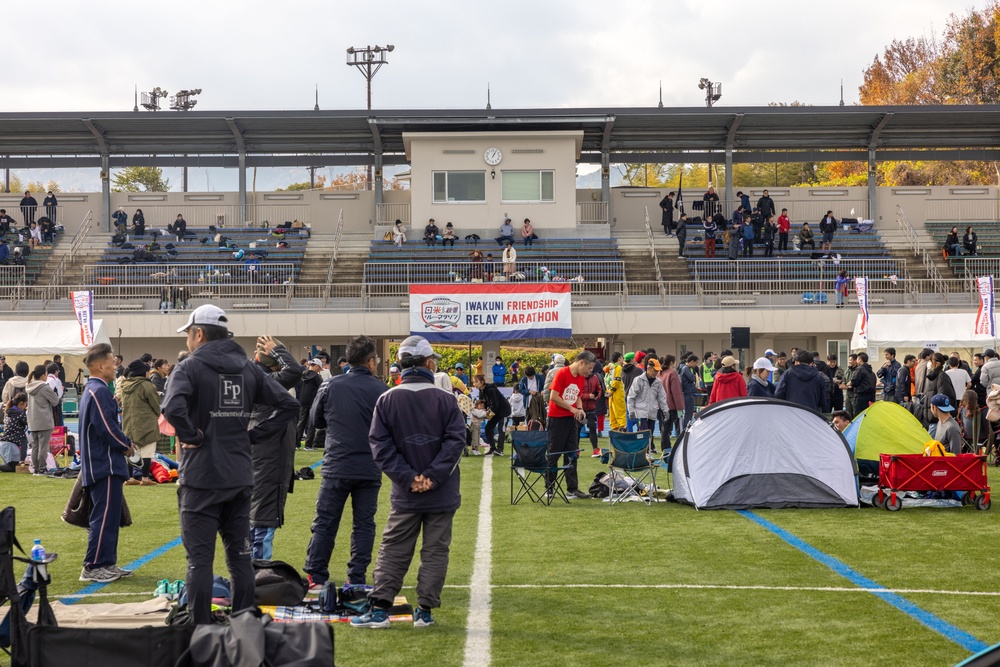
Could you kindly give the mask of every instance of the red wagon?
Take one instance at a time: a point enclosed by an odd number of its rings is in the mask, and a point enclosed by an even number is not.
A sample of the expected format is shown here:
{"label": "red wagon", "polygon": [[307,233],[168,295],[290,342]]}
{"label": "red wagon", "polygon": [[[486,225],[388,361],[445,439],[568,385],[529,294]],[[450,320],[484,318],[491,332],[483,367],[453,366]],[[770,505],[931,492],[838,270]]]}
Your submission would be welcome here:
{"label": "red wagon", "polygon": [[911,491],[929,492],[934,491],[965,491],[962,501],[963,505],[974,504],[978,510],[989,510],[991,503],[987,475],[986,455],[964,454],[951,457],[927,457],[920,454],[880,454],[878,493],[874,501],[875,505],[891,511],[899,510],[902,506],[902,497],[896,492]]}

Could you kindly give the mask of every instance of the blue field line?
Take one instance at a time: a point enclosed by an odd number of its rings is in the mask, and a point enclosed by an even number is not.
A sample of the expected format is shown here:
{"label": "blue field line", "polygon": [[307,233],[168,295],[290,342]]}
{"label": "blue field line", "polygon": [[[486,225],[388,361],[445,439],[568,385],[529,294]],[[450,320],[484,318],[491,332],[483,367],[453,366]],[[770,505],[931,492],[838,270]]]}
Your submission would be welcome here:
{"label": "blue field line", "polygon": [[968,633],[948,623],[932,613],[922,609],[915,604],[897,594],[890,592],[883,586],[859,573],[837,559],[820,551],[786,530],[751,511],[741,509],[738,513],[776,535],[784,541],[863,589],[881,589],[885,591],[871,591],[873,595],[913,618],[926,627],[936,632],[974,654],[990,646]]}
{"label": "blue field line", "polygon": [[[122,569],[131,570],[135,570],[176,547],[182,545],[182,539],[178,537],[169,542],[125,565]],[[64,598],[60,601],[65,604],[73,604],[88,596],[100,591],[108,585],[108,583],[92,583],[84,587],[69,597]],[[322,459],[309,466],[314,470],[323,463]]]}

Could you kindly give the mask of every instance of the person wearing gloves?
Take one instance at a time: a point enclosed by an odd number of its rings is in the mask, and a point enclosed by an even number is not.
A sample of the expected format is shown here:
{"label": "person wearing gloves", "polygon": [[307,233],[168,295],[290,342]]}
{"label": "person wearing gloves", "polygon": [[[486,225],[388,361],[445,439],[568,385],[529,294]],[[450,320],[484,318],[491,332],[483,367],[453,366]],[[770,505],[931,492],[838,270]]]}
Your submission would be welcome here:
{"label": "person wearing gloves", "polygon": [[733,356],[726,356],[721,361],[721,367],[716,375],[709,401],[709,405],[730,398],[747,396],[747,385],[738,369],[738,362]]}
{"label": "person wearing gloves", "polygon": [[[649,430],[652,434],[656,424],[659,411],[666,415],[669,410],[664,387],[658,377],[661,367],[657,359],[651,356],[645,360],[645,374],[633,381],[627,396],[627,410],[631,419],[637,423],[639,431]],[[655,452],[655,447],[651,438],[650,443],[651,451]]]}
{"label": "person wearing gloves", "polygon": [[390,509],[377,556],[368,612],[350,620],[353,627],[390,628],[389,611],[410,567],[418,536],[422,536],[421,555],[416,587],[417,606],[414,610],[414,627],[425,627],[434,624],[432,609],[439,607],[447,573],[454,515],[461,504],[459,463],[466,445],[465,418],[455,399],[434,387],[434,377],[440,357],[422,336],[409,336],[401,344],[396,355],[404,370],[400,386],[385,392],[376,401],[369,437],[369,444],[377,467],[391,480]]}
{"label": "person wearing gloves", "polygon": [[770,360],[766,356],[757,359],[753,365],[751,374],[747,385],[747,395],[751,397],[763,397],[770,398],[774,397],[775,389],[773,383],[769,380],[770,374],[776,370]]}
{"label": "person wearing gloves", "polygon": [[[296,403],[293,419],[287,421],[284,429],[278,431],[271,437],[251,441],[254,479],[250,519],[252,529],[253,555],[255,559],[271,560],[275,530],[284,524],[284,510],[288,492],[293,483],[296,427],[299,411]],[[301,381],[304,370],[281,342],[270,336],[258,337],[255,354],[256,362],[264,372],[286,390],[292,389]],[[253,412],[248,427],[250,431],[268,419],[274,411],[274,406],[264,403],[258,403],[253,405]]]}

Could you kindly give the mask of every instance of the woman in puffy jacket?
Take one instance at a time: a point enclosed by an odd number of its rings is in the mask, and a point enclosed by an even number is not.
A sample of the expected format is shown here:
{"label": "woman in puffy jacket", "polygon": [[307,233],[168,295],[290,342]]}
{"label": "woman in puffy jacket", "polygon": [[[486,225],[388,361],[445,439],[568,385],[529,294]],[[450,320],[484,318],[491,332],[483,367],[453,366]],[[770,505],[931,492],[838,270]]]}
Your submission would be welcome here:
{"label": "woman in puffy jacket", "polygon": [[721,366],[715,377],[708,405],[727,399],[737,397],[743,397],[748,396],[747,385],[738,369],[738,363],[734,357],[726,356],[721,361]]}

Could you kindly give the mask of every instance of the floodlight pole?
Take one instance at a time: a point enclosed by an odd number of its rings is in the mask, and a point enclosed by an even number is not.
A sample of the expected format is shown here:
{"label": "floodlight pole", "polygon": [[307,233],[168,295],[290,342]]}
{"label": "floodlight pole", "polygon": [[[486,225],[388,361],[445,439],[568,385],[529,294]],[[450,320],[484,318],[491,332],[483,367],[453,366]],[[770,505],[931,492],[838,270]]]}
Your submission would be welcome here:
{"label": "floodlight pole", "polygon": [[[357,68],[366,79],[367,97],[367,110],[371,112],[372,104],[372,80],[381,67],[387,63],[386,54],[394,50],[394,46],[390,44],[384,47],[378,45],[362,47],[349,47],[346,51],[347,57],[346,64]],[[372,165],[368,164],[366,170],[366,189],[373,190],[372,171]],[[381,162],[381,154],[376,158]],[[381,173],[381,164],[377,170]]]}

